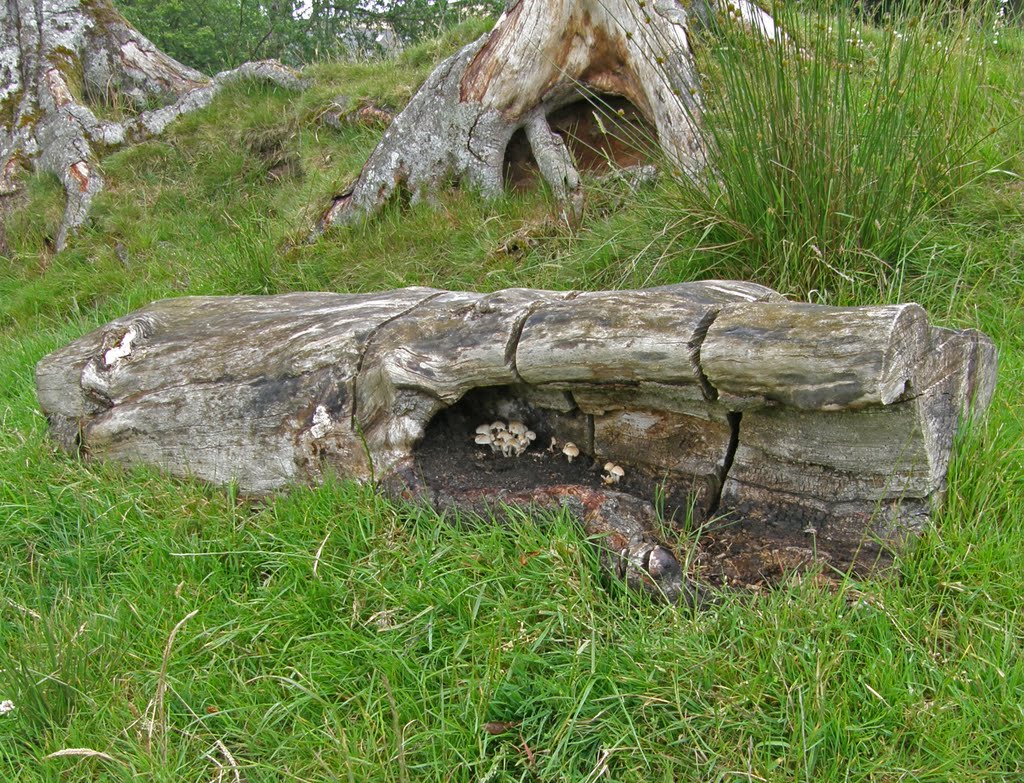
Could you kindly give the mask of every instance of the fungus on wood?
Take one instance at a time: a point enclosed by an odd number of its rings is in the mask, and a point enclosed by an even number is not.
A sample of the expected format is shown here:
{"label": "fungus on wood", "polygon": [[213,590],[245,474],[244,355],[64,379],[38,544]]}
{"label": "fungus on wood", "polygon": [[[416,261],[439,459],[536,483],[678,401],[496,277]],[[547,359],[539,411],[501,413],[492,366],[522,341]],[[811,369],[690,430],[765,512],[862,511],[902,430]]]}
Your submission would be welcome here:
{"label": "fungus on wood", "polygon": [[[103,187],[103,179],[94,159],[94,148],[112,147],[160,134],[176,117],[206,106],[224,85],[241,78],[263,79],[292,90],[302,85],[295,73],[273,61],[252,62],[210,78],[174,60],[131,27],[108,0],[57,0],[41,3],[30,0],[7,0],[0,4],[0,200],[18,193],[20,172],[28,168],[55,174],[64,186],[66,205],[54,246],[62,250],[70,234],[86,221],[93,200]],[[102,108],[114,94],[134,112],[122,121],[103,116]]]}
{"label": "fungus on wood", "polygon": [[[628,166],[647,160],[653,150],[680,172],[695,176],[705,165],[705,153],[698,126],[701,115],[700,83],[688,37],[693,23],[708,14],[708,6],[727,5],[723,0],[702,0],[686,6],[672,0],[511,0],[492,30],[440,64],[389,127],[356,181],[336,196],[319,221],[314,233],[373,214],[395,195],[403,192],[414,202],[455,183],[467,185],[489,197],[501,193],[507,185],[520,186],[536,172],[562,203],[565,220],[577,220],[584,205],[580,169],[591,169],[605,161]],[[773,38],[777,33],[771,17],[748,0],[731,0],[728,11],[758,33]]]}
{"label": "fungus on wood", "polygon": [[[302,293],[267,297],[190,297],[160,301],[81,338],[39,361],[36,378],[39,400],[59,444],[91,458],[151,466],[260,494],[320,480],[327,473],[377,483],[393,496],[486,515],[507,506],[569,510],[598,541],[607,571],[673,600],[694,600],[698,583],[767,582],[788,568],[819,561],[843,570],[867,568],[924,526],[943,496],[954,432],[962,420],[985,411],[995,384],[996,348],[983,333],[934,328],[919,305],[837,308],[789,302],[771,289],[749,283],[710,281],[634,291],[578,293],[515,289],[484,294],[413,288],[375,294]],[[672,528],[696,536],[688,573],[671,553],[683,545],[660,537]]]}

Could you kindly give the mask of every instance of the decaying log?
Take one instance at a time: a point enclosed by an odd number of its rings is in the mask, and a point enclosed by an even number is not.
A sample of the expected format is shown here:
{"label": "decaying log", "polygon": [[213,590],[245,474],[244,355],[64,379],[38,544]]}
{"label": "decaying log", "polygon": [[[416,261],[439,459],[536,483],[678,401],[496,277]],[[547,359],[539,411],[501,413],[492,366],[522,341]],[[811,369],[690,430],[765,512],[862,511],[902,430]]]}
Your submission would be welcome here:
{"label": "decaying log", "polygon": [[[39,400],[59,444],[93,458],[147,465],[260,494],[298,483],[316,483],[327,472],[388,487],[394,495],[477,512],[509,505],[567,509],[605,543],[603,561],[610,571],[672,598],[693,597],[693,586],[658,537],[666,525],[690,530],[748,532],[804,545],[838,568],[870,560],[921,528],[943,495],[952,442],[958,423],[985,410],[995,387],[996,350],[982,333],[932,327],[918,305],[837,308],[791,303],[772,290],[749,283],[710,281],[634,291],[582,293],[514,289],[485,294],[413,288],[376,294],[299,293],[270,297],[191,297],[160,301],[109,324],[41,360],[36,370]],[[493,422],[524,422],[536,439],[517,457],[474,443],[477,426]],[[626,475],[617,482],[601,469],[608,461],[622,466]],[[582,453],[572,462],[560,452],[568,440]]]}

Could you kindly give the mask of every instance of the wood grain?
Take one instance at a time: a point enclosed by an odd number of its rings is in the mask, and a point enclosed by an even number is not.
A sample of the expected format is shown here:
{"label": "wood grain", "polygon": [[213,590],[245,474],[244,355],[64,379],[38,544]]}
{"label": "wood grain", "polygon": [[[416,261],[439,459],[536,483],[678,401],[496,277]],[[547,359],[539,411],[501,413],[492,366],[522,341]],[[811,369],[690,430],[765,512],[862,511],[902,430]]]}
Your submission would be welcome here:
{"label": "wood grain", "polygon": [[709,281],[646,290],[584,293],[516,289],[487,294],[416,288],[371,294],[298,293],[272,297],[203,297],[163,300],[117,320],[42,359],[37,366],[38,397],[58,443],[92,458],[147,465],[260,494],[298,483],[317,483],[327,471],[363,482],[413,474],[417,448],[435,417],[477,399],[488,415],[525,419],[549,440],[573,441],[595,466],[592,483],[600,490],[600,467],[607,459],[622,465],[632,488],[663,487],[664,496],[698,520],[765,530],[780,529],[871,549],[896,544],[921,527],[942,500],[953,439],[961,422],[984,411],[994,393],[996,346],[982,333],[932,327],[917,304],[837,309],[789,302],[772,290],[748,283]]}

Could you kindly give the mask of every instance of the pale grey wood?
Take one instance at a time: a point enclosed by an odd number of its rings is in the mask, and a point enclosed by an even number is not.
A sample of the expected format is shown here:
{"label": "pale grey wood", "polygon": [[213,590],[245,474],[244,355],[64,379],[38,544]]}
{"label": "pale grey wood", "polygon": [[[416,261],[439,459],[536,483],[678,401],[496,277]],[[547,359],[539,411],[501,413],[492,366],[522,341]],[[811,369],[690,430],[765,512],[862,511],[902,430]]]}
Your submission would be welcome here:
{"label": "pale grey wood", "polygon": [[[594,468],[585,479],[595,505],[610,502],[599,468],[608,460],[624,466],[626,478],[615,490],[649,501],[659,487],[678,524],[710,522],[811,537],[816,548],[863,546],[867,553],[898,542],[921,527],[942,499],[953,439],[961,422],[985,410],[995,386],[996,350],[980,332],[932,328],[917,305],[843,309],[795,304],[762,287],[725,280],[634,291],[579,293],[516,289],[487,294],[416,288],[373,294],[298,293],[272,297],[201,297],[164,300],[115,321],[42,359],[37,368],[38,397],[58,443],[97,459],[154,465],[174,475],[192,476],[257,494],[320,480],[327,471],[356,479],[415,484],[417,448],[435,417],[475,397],[489,417],[526,421],[562,446],[571,440]],[[482,495],[484,503],[530,496],[544,507],[581,497],[575,489],[499,493],[497,488]],[[482,499],[448,490],[471,504]]]}
{"label": "pale grey wood", "polygon": [[[77,438],[89,453],[129,464],[152,464],[178,476],[192,476],[218,483],[236,482],[244,492],[264,492],[317,477],[324,461],[353,478],[369,478],[370,466],[362,441],[352,425],[354,383],[367,341],[376,329],[441,291],[417,288],[379,294],[341,296],[317,293],[288,294],[275,297],[187,297],[160,301],[88,335],[46,358],[37,368],[37,390],[43,410],[79,422]],[[128,334],[136,334],[124,356],[118,349]],[[66,433],[61,441],[71,447]]]}
{"label": "pale grey wood", "polygon": [[698,353],[708,326],[726,302],[749,302],[770,299],[775,293],[759,285],[719,283],[699,283],[636,291],[587,293],[535,310],[526,321],[516,355],[517,368],[523,380],[530,384],[600,382],[657,382],[683,384],[700,384],[701,370]]}
{"label": "pale grey wood", "polygon": [[[802,533],[811,541],[863,548],[866,553],[878,552],[920,531],[944,499],[947,473],[955,435],[961,423],[984,412],[992,398],[996,375],[996,349],[990,338],[974,330],[958,331],[933,327],[913,339],[923,343],[914,366],[904,363],[898,376],[905,387],[902,399],[886,404],[865,405],[859,400],[845,409],[809,413],[795,407],[769,407],[745,411],[739,426],[738,447],[723,490],[719,513],[746,527]],[[880,348],[878,362],[864,364],[878,368],[886,352]]]}
{"label": "pale grey wood", "polygon": [[920,306],[912,304],[881,307],[838,308],[792,303],[769,308],[743,304],[723,307],[710,327],[700,358],[707,379],[721,394],[738,397],[760,397],[802,409],[838,410],[893,403],[906,393],[908,384],[930,343],[930,332],[926,314]]}
{"label": "pale grey wood", "polygon": [[913,401],[892,406],[816,413],[813,417],[793,408],[776,407],[744,412],[739,427],[738,446],[723,490],[719,512],[725,520],[755,529],[761,528],[851,546],[863,543],[870,548],[921,528],[921,505],[928,506],[942,482],[934,473],[934,456],[929,453],[919,405]]}

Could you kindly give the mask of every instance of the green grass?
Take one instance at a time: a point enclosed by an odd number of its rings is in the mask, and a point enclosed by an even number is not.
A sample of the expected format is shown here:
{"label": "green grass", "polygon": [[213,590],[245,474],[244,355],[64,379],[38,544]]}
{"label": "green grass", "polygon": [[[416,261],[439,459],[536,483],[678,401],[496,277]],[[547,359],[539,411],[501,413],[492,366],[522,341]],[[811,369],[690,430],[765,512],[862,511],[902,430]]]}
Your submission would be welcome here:
{"label": "green grass", "polygon": [[1003,163],[1003,153],[991,140],[1002,117],[986,98],[985,80],[993,33],[984,16],[951,17],[933,3],[922,13],[881,30],[869,28],[846,12],[830,18],[808,13],[793,4],[778,3],[774,13],[780,25],[773,40],[754,38],[727,13],[716,17],[713,35],[703,43],[710,66],[707,85],[709,157],[713,164],[700,182],[682,181],[681,205],[670,219],[704,228],[707,242],[743,259],[752,275],[771,269],[787,289],[815,290],[827,297],[864,288],[883,288],[901,272],[915,225],[924,213],[943,209],[968,186]]}
{"label": "green grass", "polygon": [[[29,180],[29,204],[7,224],[11,253],[0,261],[0,695],[18,706],[0,719],[0,781],[236,780],[259,781],[1016,781],[1024,776],[1024,347],[1024,131],[1021,127],[1024,37],[1012,28],[983,49],[985,67],[976,86],[982,140],[962,143],[979,161],[962,179],[903,183],[921,199],[893,218],[892,241],[868,244],[833,212],[811,220],[798,212],[760,239],[724,243],[721,226],[755,205],[710,203],[671,178],[636,194],[593,187],[582,227],[572,232],[549,219],[554,206],[543,192],[483,203],[471,193],[452,194],[437,207],[389,210],[376,221],[302,245],[318,209],[357,171],[381,132],[373,128],[329,129],[319,119],[338,93],[400,106],[438,58],[478,31],[462,29],[389,63],[317,65],[312,89],[298,97],[257,85],[232,86],[209,108],[176,124],[166,137],[109,155],[101,162],[108,184],[89,227],[59,256],[47,250],[62,210],[60,187],[46,177]],[[767,596],[734,596],[700,615],[659,606],[604,581],[582,534],[563,518],[518,519],[498,525],[454,525],[423,509],[396,507],[363,488],[336,481],[253,504],[223,490],[75,459],[54,449],[34,399],[33,363],[73,338],[154,298],[203,293],[270,293],[306,289],[357,291],[416,284],[488,290],[515,285],[582,289],[650,285],[711,276],[747,276],[801,298],[844,304],[920,300],[939,323],[987,330],[1001,347],[999,387],[987,423],[959,438],[946,507],[889,579],[844,582],[834,591],[797,579]],[[798,248],[821,221],[838,225],[833,265],[847,276],[799,272],[806,254],[776,254],[787,242]],[[88,748],[110,757],[46,757],[68,748]],[[268,169],[288,160],[288,176],[268,181]],[[503,735],[486,732],[488,721],[515,724]],[[885,34],[866,30],[863,39],[885,42]],[[743,58],[762,56],[748,41]]]}

